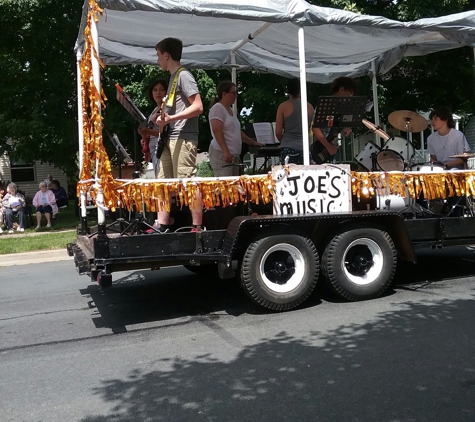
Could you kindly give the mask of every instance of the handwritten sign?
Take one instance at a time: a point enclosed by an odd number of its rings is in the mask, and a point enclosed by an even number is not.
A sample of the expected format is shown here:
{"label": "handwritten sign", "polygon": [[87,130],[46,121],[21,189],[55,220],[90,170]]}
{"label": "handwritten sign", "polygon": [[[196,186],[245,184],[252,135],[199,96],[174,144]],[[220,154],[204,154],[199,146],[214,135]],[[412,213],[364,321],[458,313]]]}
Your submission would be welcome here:
{"label": "handwritten sign", "polygon": [[341,164],[326,164],[309,166],[295,165],[289,165],[289,173],[281,166],[273,166],[272,175],[276,183],[275,199],[273,204],[274,214],[299,214],[341,212],[347,212],[352,209],[351,196],[351,183],[350,166]]}

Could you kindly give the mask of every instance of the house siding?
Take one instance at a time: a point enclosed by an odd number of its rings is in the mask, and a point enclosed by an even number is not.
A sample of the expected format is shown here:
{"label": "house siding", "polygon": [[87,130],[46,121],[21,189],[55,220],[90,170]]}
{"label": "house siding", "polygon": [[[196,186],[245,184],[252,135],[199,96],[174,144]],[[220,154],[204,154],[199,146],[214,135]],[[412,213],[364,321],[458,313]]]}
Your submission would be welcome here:
{"label": "house siding", "polygon": [[0,171],[2,180],[7,180],[15,182],[20,190],[24,191],[26,197],[31,199],[39,189],[39,183],[45,180],[50,173],[54,177],[52,178],[58,180],[60,184],[66,191],[68,190],[66,174],[61,170],[49,164],[38,161],[34,162],[35,181],[27,182],[16,182],[12,179],[11,175],[10,160],[6,154],[0,157]]}

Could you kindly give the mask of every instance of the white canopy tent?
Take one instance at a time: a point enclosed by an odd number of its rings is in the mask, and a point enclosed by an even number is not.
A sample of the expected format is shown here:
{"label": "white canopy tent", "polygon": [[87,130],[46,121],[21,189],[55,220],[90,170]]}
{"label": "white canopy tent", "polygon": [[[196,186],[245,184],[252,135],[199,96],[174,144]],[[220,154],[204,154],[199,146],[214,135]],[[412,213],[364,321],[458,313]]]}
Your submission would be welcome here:
{"label": "white canopy tent", "polygon": [[[475,48],[475,11],[411,22],[400,22],[377,16],[362,15],[335,9],[313,6],[302,0],[98,0],[97,4],[105,10],[92,32],[100,59],[107,65],[142,64],[156,64],[155,43],[166,37],[180,37],[184,45],[182,64],[189,68],[213,69],[226,68],[232,72],[234,80],[237,71],[255,70],[277,74],[286,77],[299,77],[301,81],[302,105],[307,103],[306,82],[328,83],[339,76],[372,76],[374,85],[375,123],[379,125],[379,111],[377,106],[376,75],[387,72],[405,56],[417,56],[468,45]],[[79,60],[84,44],[84,31],[89,4],[86,0],[76,48]],[[308,122],[305,114],[302,121],[304,137],[304,156],[308,161]],[[99,66],[95,66],[95,82],[99,88]]]}
{"label": "white canopy tent", "polygon": [[[405,56],[417,56],[467,45],[475,46],[475,11],[437,18],[423,19],[413,22],[400,22],[376,16],[362,15],[335,9],[313,6],[302,0],[242,0],[238,2],[227,0],[178,0],[174,1],[152,0],[102,0],[97,3],[105,10],[98,24],[99,56],[106,65],[135,64],[156,64],[155,43],[166,37],[179,37],[185,45],[182,62],[186,67],[206,69],[226,68],[233,72],[253,70],[272,73],[287,77],[300,77],[304,89],[306,80],[310,82],[327,83],[339,76],[351,76],[374,75],[373,81],[376,85],[375,75],[387,72]],[[80,51],[84,40],[83,33],[88,4],[86,0],[76,50]],[[379,123],[378,106],[375,100],[375,124]],[[302,103],[306,102],[306,91],[302,89]]]}

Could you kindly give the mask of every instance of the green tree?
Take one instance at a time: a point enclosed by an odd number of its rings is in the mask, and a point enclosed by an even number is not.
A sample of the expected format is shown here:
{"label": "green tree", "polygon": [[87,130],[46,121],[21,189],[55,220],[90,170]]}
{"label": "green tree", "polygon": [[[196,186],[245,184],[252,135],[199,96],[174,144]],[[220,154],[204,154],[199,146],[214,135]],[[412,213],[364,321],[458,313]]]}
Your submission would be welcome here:
{"label": "green tree", "polygon": [[77,36],[81,12],[82,0],[2,0],[0,4],[0,66],[4,82],[0,87],[0,153],[8,152],[13,159],[22,159],[29,162],[36,160],[55,164],[70,174],[74,172],[78,138],[77,132],[76,63],[73,47]]}

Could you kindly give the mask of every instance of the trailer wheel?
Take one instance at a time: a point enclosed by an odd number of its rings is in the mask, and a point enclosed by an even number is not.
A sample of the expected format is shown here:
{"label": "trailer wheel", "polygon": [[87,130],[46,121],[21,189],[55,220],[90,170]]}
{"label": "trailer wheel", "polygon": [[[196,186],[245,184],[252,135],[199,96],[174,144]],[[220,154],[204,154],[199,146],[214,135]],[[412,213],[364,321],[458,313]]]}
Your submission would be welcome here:
{"label": "trailer wheel", "polygon": [[319,260],[318,253],[312,241],[305,237],[293,234],[283,234],[264,237],[251,243],[244,254],[241,267],[241,283],[247,295],[258,304],[266,308],[279,311],[292,309],[302,303],[312,292],[317,282],[319,273]]}
{"label": "trailer wheel", "polygon": [[372,228],[352,229],[337,235],[328,243],[322,256],[322,273],[326,279],[327,283],[334,292],[346,299],[353,301],[369,299],[380,296],[387,288],[391,282],[396,269],[397,259],[397,253],[391,237],[384,231]]}

